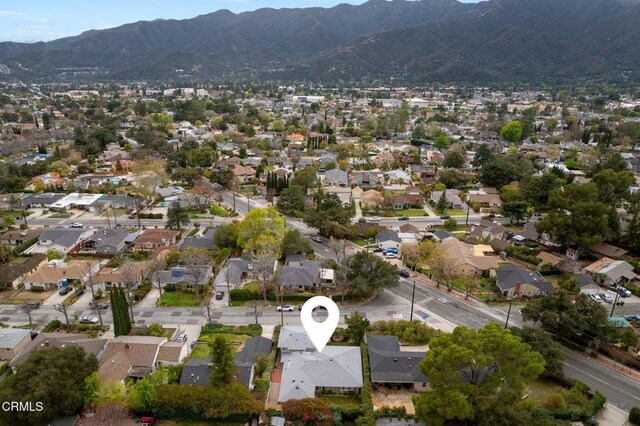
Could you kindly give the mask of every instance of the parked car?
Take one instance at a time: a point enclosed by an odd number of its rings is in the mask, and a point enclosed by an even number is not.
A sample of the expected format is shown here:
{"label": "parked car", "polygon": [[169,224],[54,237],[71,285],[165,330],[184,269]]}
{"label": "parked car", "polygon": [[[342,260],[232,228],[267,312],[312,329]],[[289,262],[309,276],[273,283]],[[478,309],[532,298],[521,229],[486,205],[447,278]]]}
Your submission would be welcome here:
{"label": "parked car", "polygon": [[32,309],[38,309],[40,306],[40,302],[35,301],[31,301],[31,302],[26,303],[27,306]]}
{"label": "parked car", "polygon": [[410,275],[409,271],[404,270],[400,270],[399,273],[400,276],[406,278],[408,278]]}
{"label": "parked car", "polygon": [[187,334],[185,333],[180,333],[175,340],[175,342],[177,342],[182,343],[187,341]]}
{"label": "parked car", "polygon": [[97,316],[92,316],[88,315],[80,318],[79,322],[82,324],[96,324],[100,321],[99,320]]}
{"label": "parked car", "polygon": [[74,289],[70,286],[65,286],[67,287],[62,287],[59,291],[59,295],[65,295],[72,291]]}
{"label": "parked car", "polygon": [[104,310],[108,309],[109,305],[108,303],[104,302],[96,302],[98,303],[91,302],[90,305],[91,309],[94,310],[98,309],[103,310]]}
{"label": "parked car", "polygon": [[287,305],[277,306],[276,310],[278,311],[291,312],[295,310],[295,306],[294,305],[286,304]]}
{"label": "parked car", "polygon": [[640,314],[627,314],[622,316],[624,317],[627,321],[640,321]]}
{"label": "parked car", "polygon": [[222,291],[217,291],[215,297],[216,300],[222,300],[224,297],[224,292]]}
{"label": "parked car", "polygon": [[376,221],[381,221],[380,217],[374,216],[372,217],[371,218],[370,216],[369,221],[373,221],[372,222],[374,221],[378,222]]}
{"label": "parked car", "polygon": [[383,252],[384,250],[383,248],[377,247],[373,249],[373,252],[379,253],[377,252]]}
{"label": "parked car", "polygon": [[408,221],[409,219],[409,217],[407,216],[402,216],[397,220],[404,221]]}
{"label": "parked car", "polygon": [[614,299],[610,294],[606,293],[603,293],[599,295],[601,299],[605,301],[607,303],[613,303]]}
{"label": "parked car", "polygon": [[318,236],[314,236],[310,239],[313,239],[311,240],[317,243],[322,243],[323,241],[322,237]]}
{"label": "parked car", "polygon": [[590,294],[589,296],[594,302],[598,303],[602,303],[603,301],[601,297],[597,294]]}
{"label": "parked car", "polygon": [[440,216],[440,219],[445,219],[445,220],[450,218],[450,216],[446,214],[444,214]]}
{"label": "parked car", "polygon": [[394,259],[398,257],[397,253],[391,252],[387,252],[386,254],[385,252],[385,257],[389,259]]}
{"label": "parked car", "polygon": [[75,222],[70,225],[71,228],[83,228],[83,224],[78,222]]}
{"label": "parked car", "polygon": [[620,295],[621,297],[626,298],[631,297],[632,294],[631,291],[623,287],[620,287],[619,289]]}
{"label": "parked car", "polygon": [[84,293],[85,295],[85,290],[77,290],[76,292],[76,296],[79,297],[83,295]]}

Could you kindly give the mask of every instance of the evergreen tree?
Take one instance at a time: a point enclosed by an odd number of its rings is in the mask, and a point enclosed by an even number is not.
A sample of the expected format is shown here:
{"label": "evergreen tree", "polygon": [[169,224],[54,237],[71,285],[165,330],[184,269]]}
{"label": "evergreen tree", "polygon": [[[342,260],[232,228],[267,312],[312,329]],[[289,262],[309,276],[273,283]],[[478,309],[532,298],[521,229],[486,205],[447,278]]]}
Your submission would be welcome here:
{"label": "evergreen tree", "polygon": [[112,289],[110,296],[112,313],[113,313],[114,329],[115,336],[126,335],[131,331],[131,322],[127,300],[123,288],[118,287]]}
{"label": "evergreen tree", "polygon": [[448,203],[446,197],[446,188],[442,193],[436,205],[436,211],[437,211],[442,214],[445,213],[448,207]]}

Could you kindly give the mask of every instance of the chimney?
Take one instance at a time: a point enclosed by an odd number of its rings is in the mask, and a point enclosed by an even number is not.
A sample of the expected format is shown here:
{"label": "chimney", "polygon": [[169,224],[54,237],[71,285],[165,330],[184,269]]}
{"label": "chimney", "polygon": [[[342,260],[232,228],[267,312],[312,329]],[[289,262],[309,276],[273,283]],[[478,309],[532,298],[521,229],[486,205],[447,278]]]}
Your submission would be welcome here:
{"label": "chimney", "polygon": [[130,346],[127,342],[124,346],[124,347],[126,350],[130,349]]}
{"label": "chimney", "polygon": [[50,346],[50,340],[49,342],[48,340],[44,342],[44,347],[49,348]]}

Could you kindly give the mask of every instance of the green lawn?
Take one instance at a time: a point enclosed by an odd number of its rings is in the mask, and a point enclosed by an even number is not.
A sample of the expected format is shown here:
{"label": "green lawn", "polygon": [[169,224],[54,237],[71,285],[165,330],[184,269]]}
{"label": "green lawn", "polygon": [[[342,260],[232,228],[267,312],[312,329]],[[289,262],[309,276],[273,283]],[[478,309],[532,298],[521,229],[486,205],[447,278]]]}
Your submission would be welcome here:
{"label": "green lawn", "polygon": [[568,389],[565,388],[548,379],[538,379],[531,382],[526,386],[525,394],[528,394],[528,398],[534,401],[537,407],[542,408],[553,408],[547,406],[551,395],[556,394],[562,394],[567,405],[567,409],[582,409],[588,402],[587,397],[574,390]]}
{"label": "green lawn", "polygon": [[394,212],[395,216],[404,216],[413,217],[426,216],[427,214],[425,210],[423,209],[405,209],[401,210],[395,210]]}
{"label": "green lawn", "polygon": [[196,343],[190,355],[190,359],[197,359],[204,358],[208,357],[210,353],[210,349],[207,343]]}
{"label": "green lawn", "polygon": [[224,209],[219,206],[215,204],[212,204],[210,208],[212,214],[213,214],[216,216],[223,217],[227,217],[228,215],[228,213]]}
{"label": "green lawn", "polygon": [[213,333],[215,334],[201,335],[198,339],[198,343],[195,345],[189,359],[207,358],[210,354],[209,342],[213,341],[218,336],[224,337],[230,344],[234,346],[234,352],[245,342],[251,337],[251,336],[226,333]]}
{"label": "green lawn", "polygon": [[[23,215],[22,211],[12,211],[3,214],[3,217],[9,217],[15,220],[18,217],[23,217]],[[27,211],[25,211],[25,215],[28,216],[33,212]]]}
{"label": "green lawn", "polygon": [[450,215],[451,216],[459,216],[466,215],[468,211],[464,210],[452,209],[447,209],[446,214]]}
{"label": "green lawn", "polygon": [[[194,307],[199,306],[199,303],[196,303],[195,297],[195,293],[186,293],[178,291],[169,292],[165,291],[162,294],[162,298],[158,299],[157,306],[187,306]],[[203,295],[201,293],[201,300]]]}
{"label": "green lawn", "polygon": [[251,281],[247,283],[245,283],[243,288],[246,289],[252,290],[257,292],[261,292],[260,291],[259,283],[256,281]]}

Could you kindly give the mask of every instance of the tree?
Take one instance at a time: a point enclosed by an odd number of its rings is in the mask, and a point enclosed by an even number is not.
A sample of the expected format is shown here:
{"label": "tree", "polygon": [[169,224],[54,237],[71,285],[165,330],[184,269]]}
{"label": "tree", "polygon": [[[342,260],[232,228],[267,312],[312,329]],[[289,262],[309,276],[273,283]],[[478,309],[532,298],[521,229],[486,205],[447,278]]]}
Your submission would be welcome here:
{"label": "tree", "polygon": [[412,243],[401,243],[400,248],[401,258],[405,266],[406,266],[415,271],[416,266],[418,265],[421,259],[420,256],[420,248],[418,244]]}
{"label": "tree", "polygon": [[291,186],[282,190],[277,202],[277,209],[287,215],[293,215],[304,210],[305,204],[305,194],[304,189],[298,186]]}
{"label": "tree", "polygon": [[238,226],[234,223],[228,223],[220,225],[216,228],[216,232],[213,240],[216,247],[222,247],[229,248],[233,250],[239,248],[238,243],[239,233]]}
{"label": "tree", "polygon": [[504,216],[509,218],[511,223],[515,222],[516,224],[520,224],[525,218],[527,214],[527,210],[528,206],[527,202],[523,201],[513,201],[509,202],[505,202],[502,207],[502,213]]}
{"label": "tree", "polygon": [[525,327],[521,328],[511,328],[513,334],[521,338],[522,341],[530,346],[532,350],[540,353],[546,362],[542,376],[551,378],[556,377],[564,378],[564,352],[561,344],[555,340],[551,334],[544,330],[535,328]]}
{"label": "tree", "polygon": [[480,182],[485,185],[497,188],[501,188],[513,181],[519,181],[521,177],[526,176],[530,170],[529,165],[519,161],[513,156],[497,156],[494,160],[483,165],[478,178]]}
{"label": "tree", "polygon": [[210,206],[214,200],[215,194],[214,190],[210,188],[203,185],[197,185],[189,191],[187,191],[185,199],[184,199],[190,209],[193,209],[202,212],[204,212],[209,209]]}
{"label": "tree", "polygon": [[[96,295],[93,281],[94,271],[94,263],[89,261],[79,262],[78,264],[86,285],[90,290],[92,297],[92,303],[95,303]],[[98,315],[100,326],[103,326],[103,322],[101,310],[96,307],[96,310]]]}
{"label": "tree", "polygon": [[345,316],[345,322],[347,326],[346,330],[345,335],[348,339],[355,342],[359,344],[363,341],[365,335],[370,325],[370,321],[364,317],[356,310],[351,316]]}
{"label": "tree", "polygon": [[431,275],[438,288],[444,283],[450,292],[453,288],[453,281],[456,277],[456,275],[453,266],[453,262],[440,251],[434,250],[428,261]]}
{"label": "tree", "polygon": [[14,256],[14,252],[8,244],[0,244],[0,265],[4,265],[12,260]]}
{"label": "tree", "polygon": [[455,230],[457,226],[457,222],[456,219],[452,218],[449,218],[445,220],[443,224],[444,228],[450,231]]}
{"label": "tree", "polygon": [[238,222],[238,245],[244,249],[251,249],[251,246],[255,244],[258,239],[265,236],[274,238],[279,243],[284,234],[284,220],[280,215],[275,208],[271,207],[265,208],[257,208],[252,210],[244,217],[242,221]]}
{"label": "tree", "polygon": [[191,219],[188,213],[184,208],[179,205],[169,208],[167,212],[167,221],[166,226],[170,229],[176,229],[178,230],[189,223]]}
{"label": "tree", "polygon": [[363,251],[361,251],[351,257],[348,262],[347,277],[352,283],[357,292],[364,296],[372,295],[385,288],[394,287],[398,285],[399,281],[397,268],[374,254]]}
{"label": "tree", "polygon": [[308,190],[316,185],[318,178],[316,169],[312,166],[308,166],[303,169],[299,171],[295,174],[291,180],[289,185],[303,187],[305,196],[308,192]]}
{"label": "tree", "polygon": [[50,421],[57,418],[76,414],[83,406],[85,387],[85,379],[97,370],[98,362],[94,354],[88,354],[79,346],[70,345],[62,348],[55,347],[31,352],[25,362],[17,368],[16,373],[8,375],[0,387],[0,400],[20,402],[24,404],[31,403],[35,408],[37,403],[42,404],[42,410],[0,410],[0,424],[15,425],[35,425],[46,424]]}
{"label": "tree", "polygon": [[220,170],[216,170],[211,173],[210,181],[218,184],[227,189],[230,189],[233,185],[235,179],[234,174],[232,169],[227,168]]}
{"label": "tree", "polygon": [[334,284],[341,294],[341,300],[344,304],[346,294],[349,292],[352,287],[348,277],[349,267],[348,265],[349,261],[349,257],[346,252],[346,248],[347,242],[343,239],[331,239],[329,245],[334,254],[336,262],[336,268],[334,272]]}
{"label": "tree", "polygon": [[125,290],[125,294],[127,298],[127,303],[129,307],[131,321],[135,322],[133,310],[133,304],[131,298],[131,292],[136,285],[140,284],[142,277],[143,271],[139,270],[137,265],[133,263],[128,263],[121,266],[120,269],[121,280],[124,285]]}
{"label": "tree", "polygon": [[523,182],[522,189],[524,199],[534,206],[540,208],[546,209],[549,199],[549,195],[553,190],[561,187],[565,184],[565,180],[551,173],[546,173],[540,176],[533,176],[527,179]]}
{"label": "tree", "polygon": [[205,287],[207,283],[207,276],[208,271],[207,267],[211,264],[212,259],[208,252],[205,248],[188,247],[181,255],[182,260],[186,269],[187,273],[191,278],[195,291],[195,295],[196,303],[199,303],[200,289]]}
{"label": "tree", "polygon": [[491,323],[479,330],[471,330],[463,326],[457,327],[452,334],[443,334],[431,340],[426,356],[420,363],[420,370],[430,378],[432,391],[413,398],[417,417],[429,424],[442,424],[452,420],[472,422],[479,414],[493,409],[494,405],[512,405],[520,399],[527,382],[538,377],[544,371],[544,359],[539,353],[535,352],[507,329],[496,323]]}
{"label": "tree", "polygon": [[464,167],[466,160],[464,156],[460,151],[453,149],[447,153],[444,159],[443,164],[444,167],[455,168],[460,168]]}
{"label": "tree", "polygon": [[616,172],[611,169],[606,169],[592,176],[592,182],[597,186],[598,190],[599,200],[603,203],[614,207],[618,205],[621,200],[628,197],[630,188],[635,181],[634,174],[629,171],[624,171]]}
{"label": "tree", "polygon": [[514,143],[521,141],[523,131],[522,124],[518,121],[512,121],[503,126],[500,132],[500,138],[503,140]]}
{"label": "tree", "polygon": [[254,274],[257,278],[265,303],[267,302],[267,287],[269,279],[272,277],[274,270],[274,263],[280,256],[279,252],[280,246],[280,242],[272,235],[265,234],[261,236],[250,246],[249,251],[252,261]]}
{"label": "tree", "polygon": [[494,160],[496,155],[488,145],[482,144],[484,145],[480,145],[476,151],[472,165],[477,168],[481,168],[486,164],[490,163]]}
{"label": "tree", "polygon": [[149,205],[152,202],[156,194],[157,189],[161,187],[168,178],[166,170],[166,161],[161,159],[148,159],[144,161],[138,162],[132,171],[138,176],[137,181],[139,190]]}
{"label": "tree", "polygon": [[24,313],[28,316],[29,321],[29,325],[32,325],[32,321],[31,312],[38,308],[38,306],[34,304],[28,303],[23,303],[25,304],[18,305],[18,310]]}
{"label": "tree", "polygon": [[233,348],[225,337],[218,335],[210,344],[212,368],[210,379],[211,386],[219,387],[224,384],[229,384],[235,379],[236,369],[234,361],[235,355]]}
{"label": "tree", "polygon": [[469,183],[469,179],[465,175],[461,173],[457,170],[443,170],[438,173],[438,178],[439,182],[443,184],[446,188],[451,189],[455,189],[460,188],[464,186]]}
{"label": "tree", "polygon": [[288,229],[285,233],[281,243],[281,247],[280,252],[283,257],[289,254],[296,254],[300,253],[304,254],[313,252],[309,238],[303,235],[299,230],[295,229]]}
{"label": "tree", "polygon": [[449,202],[447,201],[446,190],[447,189],[443,190],[440,197],[439,198],[435,208],[438,213],[443,214],[444,214],[449,207]]}
{"label": "tree", "polygon": [[65,318],[65,322],[68,329],[69,325],[68,310],[69,305],[65,302],[64,302],[59,303],[54,305],[54,309],[59,312],[63,313],[63,314]]}
{"label": "tree", "polygon": [[159,292],[159,298],[162,302],[163,289],[162,288],[162,282],[160,278],[160,271],[165,270],[167,266],[165,260],[158,255],[153,257],[149,263],[148,269],[147,271],[149,280],[152,286],[154,282]]}
{"label": "tree", "polygon": [[451,139],[446,136],[447,135],[441,134],[437,136],[434,142],[434,147],[438,148],[439,149],[444,149],[448,148],[451,144]]}
{"label": "tree", "polygon": [[282,404],[282,410],[284,418],[290,421],[299,421],[305,425],[330,426],[334,424],[334,416],[330,406],[326,401],[320,398],[305,398],[303,399],[292,399],[288,400]]}
{"label": "tree", "polygon": [[131,319],[129,315],[129,309],[127,303],[126,295],[124,293],[124,289],[120,287],[113,287],[110,293],[111,309],[113,314],[114,328],[114,333],[116,337],[122,335],[128,335],[131,329]]}
{"label": "tree", "polygon": [[471,273],[463,277],[464,279],[465,295],[465,299],[468,299],[471,293],[472,293],[480,288],[480,278],[478,275]]}

